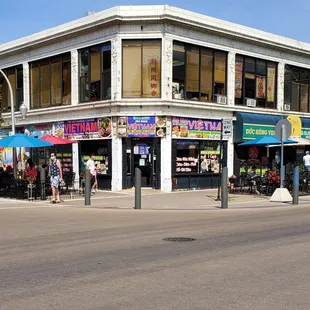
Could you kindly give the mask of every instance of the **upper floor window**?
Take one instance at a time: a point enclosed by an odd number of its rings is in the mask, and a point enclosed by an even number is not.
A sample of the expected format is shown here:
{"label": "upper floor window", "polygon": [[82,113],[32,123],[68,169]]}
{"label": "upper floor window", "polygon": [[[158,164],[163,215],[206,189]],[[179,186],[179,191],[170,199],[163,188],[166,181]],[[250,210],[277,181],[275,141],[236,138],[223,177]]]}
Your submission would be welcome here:
{"label": "upper floor window", "polygon": [[90,47],[80,50],[79,54],[80,56],[80,102],[85,102],[107,100],[111,99],[111,43],[109,42],[107,43]]}
{"label": "upper floor window", "polygon": [[310,70],[287,65],[285,66],[284,85],[284,103],[289,106],[290,110],[295,111],[305,112],[309,112],[309,83],[310,85],[309,79],[310,75],[309,72]]}
{"label": "upper floor window", "polygon": [[35,109],[40,108],[45,108],[53,106],[66,105],[71,105],[71,55],[69,54],[63,55],[36,61],[30,64],[30,82],[31,108]]}
{"label": "upper floor window", "polygon": [[[23,100],[23,66],[18,66],[13,68],[3,69],[3,70],[10,82],[12,88],[15,111],[18,111],[21,103]],[[9,88],[7,83],[3,76],[0,73],[0,102],[1,112],[5,113],[11,111],[11,106]]]}
{"label": "upper floor window", "polygon": [[173,90],[173,98],[178,99],[196,100],[212,102],[217,100],[218,95],[226,96],[226,90],[227,58],[227,53],[225,52],[178,42],[174,42],[173,47],[173,82],[172,86]]}
{"label": "upper floor window", "polygon": [[276,109],[276,87],[277,65],[276,63],[244,56],[237,55],[235,63],[235,104],[241,105],[245,105],[253,107],[268,108]]}
{"label": "upper floor window", "polygon": [[161,98],[161,40],[123,40],[123,67],[122,71],[123,81],[123,98],[136,98],[140,97],[145,98]]}

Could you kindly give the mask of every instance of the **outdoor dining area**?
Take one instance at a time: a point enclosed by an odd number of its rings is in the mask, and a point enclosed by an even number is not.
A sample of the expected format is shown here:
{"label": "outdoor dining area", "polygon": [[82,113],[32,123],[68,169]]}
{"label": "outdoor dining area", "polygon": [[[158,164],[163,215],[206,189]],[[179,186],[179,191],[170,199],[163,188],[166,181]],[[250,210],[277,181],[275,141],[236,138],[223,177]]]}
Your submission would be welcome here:
{"label": "outdoor dining area", "polygon": [[[33,200],[47,200],[51,195],[50,172],[50,163],[47,162],[40,166],[35,166],[30,156],[23,154],[19,154],[20,161],[23,161],[23,165],[17,162],[16,150],[23,148],[35,149],[42,148],[47,148],[51,152],[55,152],[57,148],[62,145],[68,145],[77,142],[68,139],[47,135],[40,138],[29,136],[25,134],[16,134],[0,139],[0,147],[5,148],[12,148],[13,158],[13,164],[5,167],[0,167],[0,196],[9,198]],[[69,172],[63,171],[63,176],[62,181],[59,186],[59,190],[62,198],[68,197],[71,198],[82,195],[84,191],[84,184],[83,180],[76,180],[75,173],[71,171]]]}
{"label": "outdoor dining area", "polygon": [[[280,161],[281,154],[280,151],[281,141],[274,136],[266,136],[241,143],[240,146],[247,148],[247,152],[249,156],[248,160],[243,161],[240,165],[240,173],[229,177],[228,189],[231,194],[251,194],[272,196],[276,189],[281,187],[280,172],[281,168]],[[300,195],[306,195],[310,194],[310,173],[304,164],[303,160],[307,147],[310,147],[310,140],[293,137],[283,141],[284,150],[283,155],[285,159],[283,182],[283,187],[287,188],[291,194],[293,190],[293,168],[299,166],[299,189]]]}

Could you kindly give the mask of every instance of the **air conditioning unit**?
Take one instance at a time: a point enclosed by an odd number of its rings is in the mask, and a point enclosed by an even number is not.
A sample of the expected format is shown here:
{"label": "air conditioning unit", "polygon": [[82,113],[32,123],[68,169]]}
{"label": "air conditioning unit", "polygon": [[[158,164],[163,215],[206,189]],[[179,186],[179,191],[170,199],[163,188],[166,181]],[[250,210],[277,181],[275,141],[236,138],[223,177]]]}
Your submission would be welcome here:
{"label": "air conditioning unit", "polygon": [[284,110],[289,111],[290,111],[291,107],[291,105],[289,104],[284,104]]}
{"label": "air conditioning unit", "polygon": [[226,105],[227,104],[227,100],[226,96],[220,95],[214,95],[216,96],[216,100],[217,104],[222,104]]}
{"label": "air conditioning unit", "polygon": [[246,106],[249,107],[256,107],[256,100],[255,99],[245,98]]}

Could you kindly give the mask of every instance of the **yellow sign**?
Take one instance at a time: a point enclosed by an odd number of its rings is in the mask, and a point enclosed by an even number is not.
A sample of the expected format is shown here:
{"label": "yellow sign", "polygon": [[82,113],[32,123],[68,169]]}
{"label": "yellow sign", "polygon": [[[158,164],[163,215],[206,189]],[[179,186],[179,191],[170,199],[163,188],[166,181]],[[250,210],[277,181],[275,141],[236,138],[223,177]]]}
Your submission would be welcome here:
{"label": "yellow sign", "polygon": [[292,127],[291,137],[301,137],[302,129],[302,123],[300,117],[296,115],[289,115],[287,118],[287,120],[291,123]]}

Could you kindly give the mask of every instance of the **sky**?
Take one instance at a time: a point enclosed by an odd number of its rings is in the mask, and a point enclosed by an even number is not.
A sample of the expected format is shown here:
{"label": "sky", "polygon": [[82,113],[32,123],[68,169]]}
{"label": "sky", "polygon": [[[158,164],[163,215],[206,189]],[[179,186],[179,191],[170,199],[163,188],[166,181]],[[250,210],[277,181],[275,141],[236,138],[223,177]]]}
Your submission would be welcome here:
{"label": "sky", "polygon": [[308,24],[310,9],[310,0],[300,0],[296,1],[286,0],[219,0],[168,0],[164,1],[152,0],[139,1],[135,0],[121,0],[118,2],[108,0],[16,0],[0,0],[0,43],[5,43],[58,25],[83,17],[87,11],[94,11],[98,12],[117,5],[129,5],[166,4],[197,12],[206,15],[229,21],[306,42],[309,42],[308,28]]}

